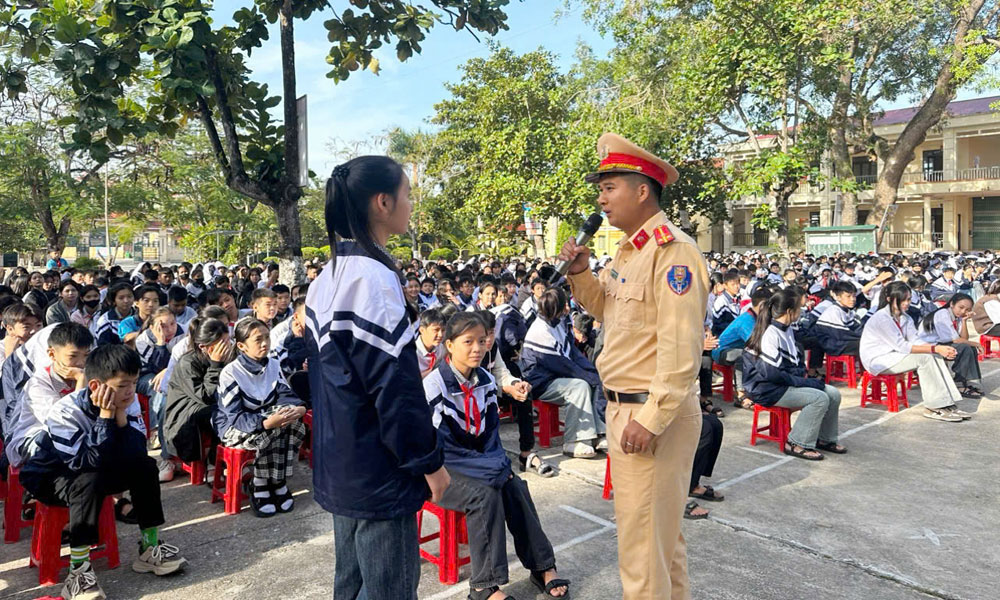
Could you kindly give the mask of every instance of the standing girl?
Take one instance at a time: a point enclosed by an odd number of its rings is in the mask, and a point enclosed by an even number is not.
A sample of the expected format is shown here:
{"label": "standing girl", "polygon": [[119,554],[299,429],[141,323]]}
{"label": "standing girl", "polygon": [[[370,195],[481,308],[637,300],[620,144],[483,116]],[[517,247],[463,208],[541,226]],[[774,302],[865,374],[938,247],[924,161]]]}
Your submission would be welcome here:
{"label": "standing girl", "polygon": [[437,503],[450,481],[431,421],[431,410],[424,397],[414,342],[415,311],[405,300],[399,271],[384,247],[390,235],[405,233],[411,211],[409,182],[399,164],[387,157],[361,156],[335,168],[327,184],[325,214],[332,259],[310,286],[307,297],[307,342],[310,348],[309,371],[313,408],[314,494],[320,505],[333,514],[336,553],[334,600],[355,600],[363,591],[367,600],[415,600],[420,571],[415,514],[428,498]]}

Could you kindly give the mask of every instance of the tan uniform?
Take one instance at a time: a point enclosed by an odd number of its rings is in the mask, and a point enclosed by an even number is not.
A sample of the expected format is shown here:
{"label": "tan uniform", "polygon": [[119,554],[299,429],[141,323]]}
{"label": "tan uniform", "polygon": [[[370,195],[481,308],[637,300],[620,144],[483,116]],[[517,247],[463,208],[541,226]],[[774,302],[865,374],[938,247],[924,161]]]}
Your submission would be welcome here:
{"label": "tan uniform", "polygon": [[[702,418],[695,384],[702,357],[704,316],[709,284],[706,264],[695,242],[659,212],[628,240],[623,240],[611,264],[596,279],[589,271],[568,277],[575,297],[605,328],[604,348],[596,364],[606,389],[627,393],[649,392],[645,405],[608,402],[607,419],[619,541],[619,565],[625,600],[690,599],[684,539],[680,529],[689,486],[693,459],[701,429]],[[646,453],[625,455],[621,449],[621,434],[633,418],[656,436]]]}

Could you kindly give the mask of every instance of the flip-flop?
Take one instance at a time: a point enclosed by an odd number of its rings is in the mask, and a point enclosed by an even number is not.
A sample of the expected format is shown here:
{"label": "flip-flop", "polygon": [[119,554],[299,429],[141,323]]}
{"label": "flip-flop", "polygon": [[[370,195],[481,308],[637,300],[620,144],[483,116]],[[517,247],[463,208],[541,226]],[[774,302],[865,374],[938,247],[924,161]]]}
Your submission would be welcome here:
{"label": "flip-flop", "polygon": [[[116,520],[122,523],[129,524],[138,524],[138,518],[135,513],[134,506],[128,498],[121,498],[115,503],[114,510]],[[127,506],[133,508],[127,514],[123,511]]]}
{"label": "flip-flop", "polygon": [[707,513],[700,515],[694,515],[692,511],[700,506],[696,502],[692,501],[685,506],[684,514],[684,518],[690,520],[701,520],[706,519],[710,515]]}
{"label": "flip-flop", "polygon": [[701,499],[713,502],[719,502],[724,500],[724,496],[715,492],[714,487],[705,485],[705,492],[701,493],[690,493],[689,497]]}
{"label": "flip-flop", "polygon": [[846,447],[838,446],[840,445],[836,443],[826,442],[816,442],[817,449],[825,452],[829,452],[835,454],[846,454],[848,450]]}

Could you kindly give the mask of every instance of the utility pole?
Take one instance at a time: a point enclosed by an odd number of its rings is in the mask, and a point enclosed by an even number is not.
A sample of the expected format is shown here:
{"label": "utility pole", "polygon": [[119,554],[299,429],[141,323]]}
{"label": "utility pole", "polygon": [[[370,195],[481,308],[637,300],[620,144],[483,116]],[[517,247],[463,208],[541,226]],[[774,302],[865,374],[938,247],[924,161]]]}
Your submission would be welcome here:
{"label": "utility pole", "polygon": [[106,264],[110,269],[111,265],[110,242],[109,229],[109,171],[108,165],[105,165],[104,190],[104,203],[105,229],[106,253],[105,260]]}

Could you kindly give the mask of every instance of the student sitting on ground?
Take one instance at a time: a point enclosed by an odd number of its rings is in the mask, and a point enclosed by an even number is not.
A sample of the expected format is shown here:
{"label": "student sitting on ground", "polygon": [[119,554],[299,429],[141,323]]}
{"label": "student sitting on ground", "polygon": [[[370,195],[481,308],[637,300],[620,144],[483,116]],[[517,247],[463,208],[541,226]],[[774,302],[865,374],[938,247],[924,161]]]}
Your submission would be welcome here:
{"label": "student sitting on ground", "polygon": [[70,570],[61,593],[66,600],[104,597],[89,560],[90,548],[98,543],[99,516],[105,496],[129,490],[135,516],[141,531],[139,555],[132,564],[134,572],[167,575],[182,569],[186,563],[176,548],[159,540],[158,529],[164,522],[156,464],[146,453],[146,435],[135,393],[141,362],[138,353],[128,347],[116,344],[96,348],[88,356],[83,373],[87,386],[62,398],[49,411],[44,431],[35,438],[37,449],[21,468],[20,480],[25,489],[46,505],[69,506]]}
{"label": "student sitting on ground", "polygon": [[939,308],[922,318],[919,330],[920,340],[926,343],[949,346],[955,349],[957,353],[954,359],[949,360],[956,384],[961,386],[960,391],[962,396],[968,398],[982,398],[981,384],[972,384],[982,379],[978,358],[981,347],[970,340],[966,318],[973,307],[972,297],[964,293],[955,293],[945,306]]}
{"label": "student sitting on ground", "polygon": [[232,346],[228,327],[225,321],[215,318],[197,317],[190,324],[187,336],[187,350],[178,361],[169,380],[164,418],[161,427],[165,445],[169,454],[187,462],[207,459],[203,455],[202,436],[208,437],[211,441],[210,448],[214,449],[219,441],[212,424],[217,405],[217,395],[221,371],[232,358]]}
{"label": "student sitting on ground", "polygon": [[[251,498],[251,507],[258,517],[269,517],[279,512],[290,512],[294,507],[294,501],[285,481],[292,475],[299,448],[306,435],[306,428],[300,419],[306,412],[301,400],[295,396],[282,375],[277,361],[268,358],[269,332],[265,323],[253,318],[245,318],[237,324],[234,337],[239,352],[235,360],[221,371],[218,388],[218,410],[214,417],[214,426],[219,437],[225,446],[256,451]],[[228,476],[240,476],[234,473]]]}
{"label": "student sitting on ground", "polygon": [[135,313],[121,321],[118,327],[118,335],[122,343],[126,344],[134,348],[135,340],[146,327],[153,314],[160,306],[160,293],[156,285],[142,285],[135,292]]}
{"label": "student sitting on ground", "polygon": [[[752,333],[757,316],[766,302],[773,294],[774,290],[769,286],[758,286],[751,296],[751,307],[729,324],[718,339],[718,345],[711,353],[713,361],[721,365],[735,365],[742,376],[742,355],[747,341]],[[741,384],[733,405],[738,408],[752,408],[753,403],[745,394]]]}
{"label": "student sitting on ground", "polygon": [[423,382],[427,400],[433,410],[433,421],[452,481],[439,502],[440,507],[465,513],[468,526],[471,567],[469,599],[474,600],[499,600],[509,597],[499,589],[508,582],[508,566],[504,522],[514,538],[516,551],[532,582],[551,597],[567,597],[569,581],[558,578],[552,546],[542,529],[537,512],[525,483],[512,472],[511,465],[500,440],[496,381],[481,365],[487,353],[487,331],[477,313],[461,312],[449,320],[444,337],[448,355]]}
{"label": "student sitting on ground", "polygon": [[862,331],[862,325],[854,311],[855,304],[857,299],[857,290],[852,283],[837,281],[830,286],[830,296],[833,303],[823,312],[814,325],[815,336],[825,354],[833,356],[849,355],[858,356]]}
{"label": "student sitting on ground", "polygon": [[957,357],[957,350],[951,346],[922,343],[912,319],[906,314],[911,297],[909,285],[897,280],[884,287],[878,310],[866,323],[862,334],[860,354],[865,369],[874,374],[899,374],[916,370],[920,380],[920,390],[924,408],[923,417],[946,422],[959,422],[971,418],[970,414],[958,409],[956,403],[961,397],[945,361]]}
{"label": "student sitting on ground", "polygon": [[419,334],[416,338],[415,344],[418,363],[422,378],[430,374],[437,365],[439,361],[443,359],[445,350],[441,342],[444,333],[445,319],[439,309],[428,309],[421,313],[418,328]]}
{"label": "student sitting on ground", "polygon": [[949,300],[951,295],[959,291],[959,288],[955,278],[956,269],[951,266],[945,266],[941,272],[941,276],[934,280],[930,287],[930,291],[931,299],[935,301],[942,300]]}
{"label": "student sitting on ground", "polygon": [[794,410],[801,409],[782,452],[788,455],[809,460],[822,460],[825,456],[817,450],[839,454],[845,453],[847,449],[838,444],[839,410],[841,398],[838,390],[818,379],[808,378],[791,327],[800,315],[803,298],[794,288],[788,288],[772,295],[758,317],[743,356],[744,387],[754,403],[764,406],[777,406]]}
{"label": "student sitting on ground", "polygon": [[598,417],[596,404],[600,403],[600,379],[595,367],[576,349],[567,325],[568,306],[566,295],[561,289],[553,287],[545,291],[538,302],[538,317],[529,328],[522,352],[523,377],[532,385],[534,398],[566,408],[563,454],[576,458],[596,458],[596,450],[606,451],[605,421]]}

